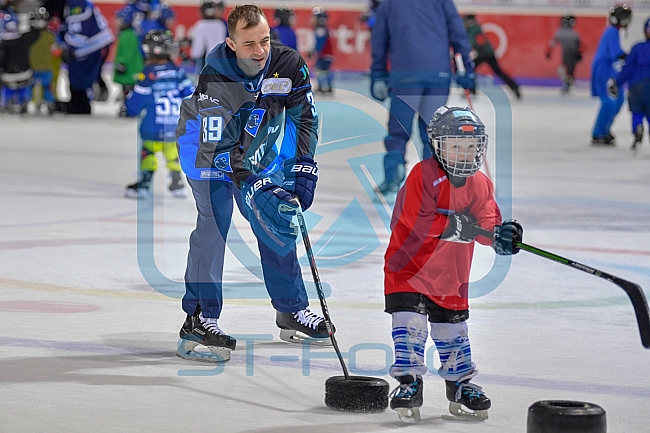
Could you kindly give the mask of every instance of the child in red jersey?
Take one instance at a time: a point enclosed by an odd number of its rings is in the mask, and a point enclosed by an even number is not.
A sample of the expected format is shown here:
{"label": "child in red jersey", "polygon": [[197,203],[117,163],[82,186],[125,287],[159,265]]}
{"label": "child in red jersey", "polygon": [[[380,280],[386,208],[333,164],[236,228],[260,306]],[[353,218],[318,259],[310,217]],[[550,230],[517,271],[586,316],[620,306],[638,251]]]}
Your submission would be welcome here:
{"label": "child in red jersey", "polygon": [[395,361],[389,373],[401,383],[391,394],[391,408],[397,410],[403,421],[412,422],[419,419],[419,408],[422,404],[423,376],[428,371],[424,361],[424,352],[428,335],[427,318],[430,323],[431,335],[439,353],[441,366],[438,372],[446,382],[446,394],[450,404],[450,412],[455,415],[486,419],[491,402],[478,386],[469,382],[478,373],[472,360],[468,335],[468,286],[475,239],[474,226],[495,231],[494,239],[476,238],[480,243],[492,246],[501,255],[518,253],[516,243],[521,241],[523,230],[516,221],[507,221],[501,224],[501,212],[495,200],[491,180],[480,171],[487,148],[487,137],[484,125],[471,109],[443,106],[435,112],[428,129],[429,143],[434,157],[420,162],[413,168],[398,194],[391,224],[392,232],[385,258],[385,311],[392,315],[392,335],[395,346]]}

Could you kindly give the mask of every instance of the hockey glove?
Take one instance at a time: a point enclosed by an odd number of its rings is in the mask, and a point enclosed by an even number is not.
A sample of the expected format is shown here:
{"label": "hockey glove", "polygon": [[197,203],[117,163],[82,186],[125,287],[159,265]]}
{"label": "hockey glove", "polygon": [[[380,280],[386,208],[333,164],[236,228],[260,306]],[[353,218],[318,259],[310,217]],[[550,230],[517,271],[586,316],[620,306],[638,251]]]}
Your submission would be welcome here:
{"label": "hockey glove", "polygon": [[450,242],[469,243],[473,241],[476,235],[473,232],[473,226],[477,220],[472,215],[460,214],[454,214],[448,216],[448,226],[439,238],[442,240]]}
{"label": "hockey glove", "polygon": [[380,101],[384,101],[389,95],[388,84],[388,74],[385,72],[371,72],[371,96],[375,99]]}
{"label": "hockey glove", "polygon": [[268,177],[252,175],[245,180],[242,192],[248,219],[256,235],[268,244],[268,238],[276,244],[293,244],[297,237],[297,229],[292,222],[292,216],[296,214],[297,207],[291,194],[276,184]]}
{"label": "hockey glove", "polygon": [[284,163],[284,179],[282,188],[296,195],[300,201],[303,212],[312,206],[317,180],[318,182],[318,171],[317,164],[310,155],[304,155],[297,158],[288,159]]}
{"label": "hockey glove", "polygon": [[609,78],[606,83],[607,89],[607,96],[612,99],[618,99],[619,95],[619,92],[618,87],[614,78]]}
{"label": "hockey glove", "polygon": [[475,74],[470,72],[467,72],[467,73],[460,75],[457,76],[456,80],[458,85],[463,88],[468,90],[472,90],[476,88],[475,81]]}
{"label": "hockey glove", "polygon": [[523,228],[516,220],[505,220],[501,226],[495,227],[495,233],[493,239],[492,246],[496,253],[500,255],[508,255],[517,254],[520,249],[516,244],[522,242],[523,236]]}

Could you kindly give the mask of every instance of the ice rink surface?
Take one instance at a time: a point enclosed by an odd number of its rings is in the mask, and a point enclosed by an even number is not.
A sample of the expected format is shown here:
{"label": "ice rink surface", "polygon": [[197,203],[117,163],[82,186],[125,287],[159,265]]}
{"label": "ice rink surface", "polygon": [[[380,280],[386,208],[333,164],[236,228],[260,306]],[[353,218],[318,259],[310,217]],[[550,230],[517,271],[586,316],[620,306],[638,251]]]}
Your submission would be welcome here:
{"label": "ice rink surface", "polygon": [[[196,215],[193,200],[173,198],[166,189],[167,171],[160,159],[152,201],[140,202],[123,198],[124,186],[136,179],[138,147],[135,119],[117,119],[117,102],[95,103],[93,116],[1,116],[0,150],[0,380],[0,432],[285,432],[526,432],[527,408],[537,400],[563,399],[593,402],[606,409],[609,433],[646,433],[650,424],[650,352],[642,347],[633,311],[625,292],[610,282],[524,252],[513,257],[506,275],[490,269],[496,259],[489,248],[476,248],[469,326],[474,359],[480,372],[475,380],[494,402],[487,422],[462,422],[448,415],[443,381],[435,374],[439,363],[429,340],[421,424],[403,425],[392,410],[374,414],[335,413],[324,405],[325,379],[342,373],[331,348],[306,349],[279,340],[272,307],[260,282],[252,233],[238,213],[231,231],[225,276],[225,307],[219,324],[239,341],[226,368],[186,361],[175,356],[179,329],[185,317],[179,302],[189,237]],[[524,87],[523,100],[504,105],[504,92],[490,89],[502,102],[498,108],[482,93],[472,103],[490,130],[489,166],[505,214],[511,213],[525,227],[525,242],[635,282],[650,289],[650,147],[647,136],[637,155],[631,153],[630,115],[625,105],[613,128],[620,145],[615,148],[591,148],[590,133],[599,103],[583,87],[563,98],[555,88]],[[388,240],[387,220],[392,200],[379,201],[369,189],[382,179],[380,167],[386,108],[353,90],[367,91],[367,82],[341,82],[333,97],[317,98],[323,129],[317,157],[321,173],[315,204],[306,215],[338,340],[353,374],[383,377],[395,386],[387,371],[392,359],[390,316],[383,312],[383,256]],[[313,309],[320,311],[302,244],[299,250]],[[465,98],[456,88],[449,105],[465,105]],[[408,148],[409,163],[417,160],[415,147]]]}

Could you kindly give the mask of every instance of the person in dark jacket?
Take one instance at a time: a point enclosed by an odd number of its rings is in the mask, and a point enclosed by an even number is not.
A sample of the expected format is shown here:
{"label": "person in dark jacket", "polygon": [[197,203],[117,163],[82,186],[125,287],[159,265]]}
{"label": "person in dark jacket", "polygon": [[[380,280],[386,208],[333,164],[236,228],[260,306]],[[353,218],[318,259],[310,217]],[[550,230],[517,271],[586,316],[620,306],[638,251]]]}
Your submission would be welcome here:
{"label": "person in dark jacket", "polygon": [[[455,52],[461,55],[466,73],[457,76],[458,84],[467,89],[475,88],[474,63],[469,57],[470,47],[462,20],[452,0],[383,0],[376,9],[371,39],[372,54],[371,77],[371,96],[381,102],[391,95],[390,114],[388,124],[388,134],[384,141],[387,152],[384,158],[384,181],[376,188],[379,194],[396,193],[405,178],[405,158],[406,144],[411,136],[413,117],[417,111],[421,143],[428,143],[427,125],[435,110],[447,102],[452,79],[452,71],[449,53],[451,46]],[[424,144],[420,158],[431,158],[431,151]]]}
{"label": "person in dark jacket", "polygon": [[[284,45],[271,42],[270,27],[261,9],[254,5],[240,5],[231,10],[228,20],[229,37],[209,53],[193,95],[183,100],[176,135],[182,169],[186,175],[196,202],[198,216],[195,230],[191,233],[185,280],[186,291],[181,305],[188,316],[181,329],[178,356],[188,359],[225,363],[236,346],[236,340],[224,332],[218,325],[223,303],[222,280],[226,242],[235,203],[250,225],[257,238],[265,284],[275,311],[281,340],[300,343],[307,336],[325,343],[329,334],[324,318],[311,312],[296,252],[297,231],[290,220],[300,206],[304,211],[312,205],[319,170],[313,158],[317,142],[318,118],[307,65],[298,52]],[[212,351],[208,359],[193,350],[199,343]],[[284,129],[282,143],[276,142]]]}
{"label": "person in dark jacket", "polygon": [[464,15],[464,21],[470,43],[472,47],[472,55],[476,69],[481,63],[487,63],[495,74],[509,87],[519,100],[521,96],[519,85],[505,72],[501,68],[496,57],[494,49],[487,37],[483,32],[481,27],[476,18],[473,14]]}

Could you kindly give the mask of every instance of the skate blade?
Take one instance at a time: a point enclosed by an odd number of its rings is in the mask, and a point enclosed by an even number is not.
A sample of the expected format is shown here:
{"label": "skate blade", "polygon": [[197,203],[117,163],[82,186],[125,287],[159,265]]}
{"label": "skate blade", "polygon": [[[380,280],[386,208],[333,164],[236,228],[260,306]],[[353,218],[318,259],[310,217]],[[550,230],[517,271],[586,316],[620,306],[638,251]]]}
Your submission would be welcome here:
{"label": "skate blade", "polygon": [[452,415],[470,420],[483,421],[488,419],[488,410],[481,410],[473,411],[466,409],[459,403],[454,402],[450,402],[449,407],[449,411]]}
{"label": "skate blade", "polygon": [[407,423],[415,423],[420,421],[421,419],[419,407],[415,407],[411,408],[398,408],[394,410],[396,410],[401,421]]}
{"label": "skate blade", "polygon": [[171,195],[176,198],[187,198],[188,195],[186,190],[183,188],[181,189],[177,189],[177,190],[170,191]]}
{"label": "skate blade", "polygon": [[231,358],[231,350],[226,348],[203,346],[210,350],[210,352],[203,352],[195,351],[195,348],[200,344],[196,342],[180,339],[176,353],[177,356],[184,359],[193,361],[209,363],[227,363]]}
{"label": "skate blade", "polygon": [[287,342],[299,344],[307,343],[314,346],[331,347],[332,345],[330,338],[313,338],[294,330],[280,329],[280,339]]}

